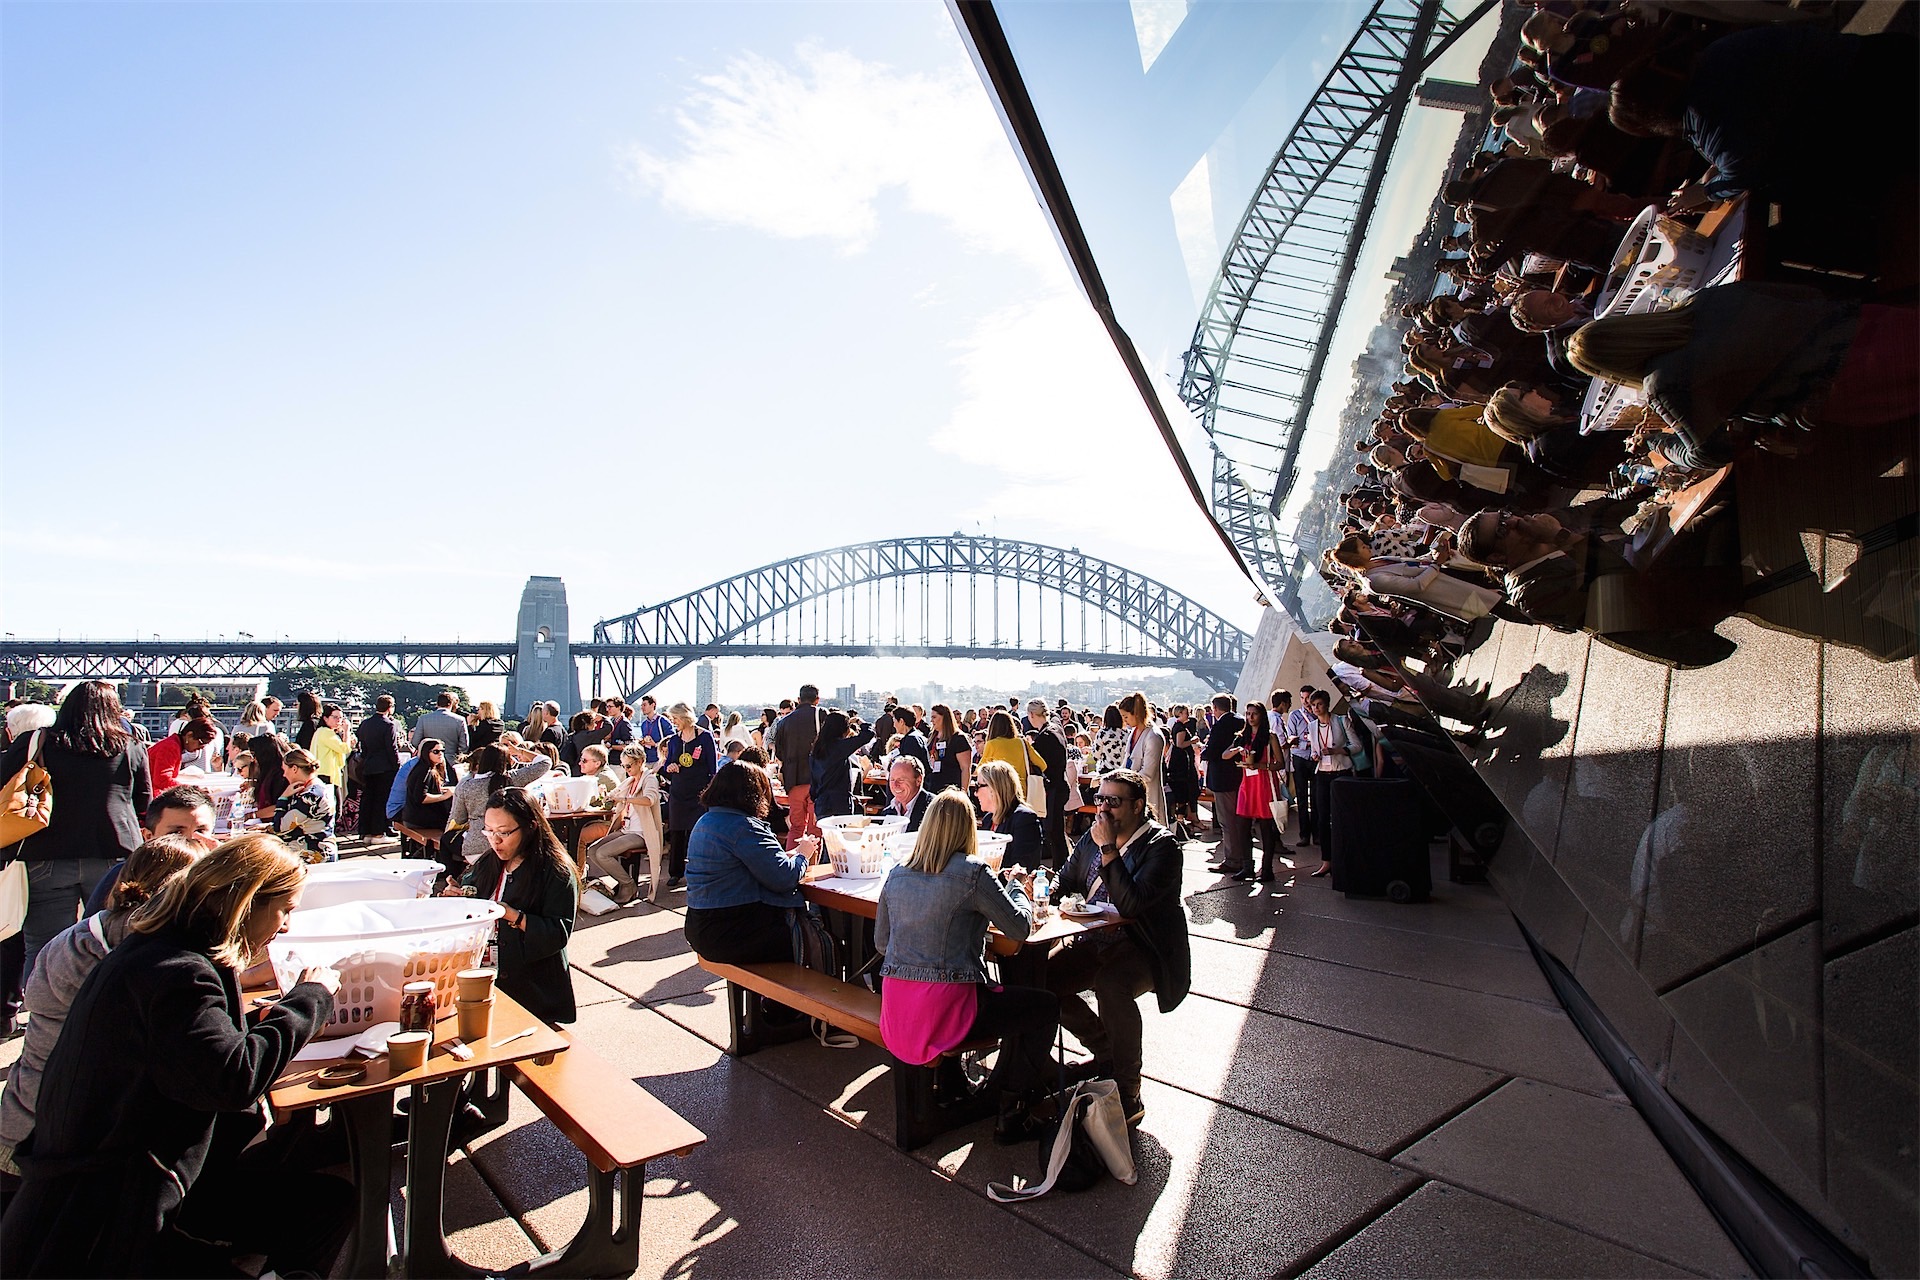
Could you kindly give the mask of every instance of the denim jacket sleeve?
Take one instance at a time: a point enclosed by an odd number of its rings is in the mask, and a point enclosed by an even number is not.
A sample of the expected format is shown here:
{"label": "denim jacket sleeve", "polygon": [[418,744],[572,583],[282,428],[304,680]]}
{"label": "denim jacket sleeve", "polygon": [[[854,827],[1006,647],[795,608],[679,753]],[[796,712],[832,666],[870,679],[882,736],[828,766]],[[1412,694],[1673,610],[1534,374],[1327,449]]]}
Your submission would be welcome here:
{"label": "denim jacket sleeve", "polygon": [[798,887],[806,861],[804,853],[788,855],[764,823],[749,820],[734,847],[735,855],[757,880],[769,888],[784,894],[793,892]]}
{"label": "denim jacket sleeve", "polygon": [[1018,884],[1004,882],[983,864],[975,877],[972,898],[977,909],[1008,938],[1017,942],[1024,941],[1031,933],[1033,906]]}

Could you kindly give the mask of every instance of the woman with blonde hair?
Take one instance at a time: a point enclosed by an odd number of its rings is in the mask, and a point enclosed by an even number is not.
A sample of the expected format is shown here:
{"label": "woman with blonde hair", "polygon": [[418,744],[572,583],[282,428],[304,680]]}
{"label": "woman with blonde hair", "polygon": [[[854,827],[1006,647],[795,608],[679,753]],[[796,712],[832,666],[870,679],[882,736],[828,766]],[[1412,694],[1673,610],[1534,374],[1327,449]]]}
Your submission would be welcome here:
{"label": "woman with blonde hair", "polygon": [[507,728],[500,717],[494,702],[482,700],[477,704],[475,719],[470,723],[468,749],[469,756],[483,747],[498,742]]}
{"label": "woman with blonde hair", "polygon": [[328,1272],[347,1233],[355,1192],[343,1180],[297,1172],[245,1146],[262,1126],[260,1102],[274,1081],[331,1014],[340,976],[331,969],[311,968],[256,1020],[247,1020],[238,974],[260,958],[299,902],[307,868],[276,836],[257,832],[227,842],[200,860],[131,915],[127,938],[105,956],[74,1000],[41,1080],[32,1133],[15,1152],[25,1178],[0,1225],[0,1273],[11,1275],[215,1274],[229,1270],[229,1255],[262,1254],[278,1272]]}
{"label": "woman with blonde hair", "polygon": [[1148,702],[1143,692],[1136,691],[1124,697],[1117,705],[1125,724],[1127,736],[1123,767],[1139,773],[1146,782],[1148,808],[1153,819],[1164,824],[1168,821],[1164,780],[1164,764],[1167,747],[1164,733],[1153,723]]}
{"label": "woman with blonde hair", "polygon": [[903,1062],[925,1066],[970,1040],[999,1038],[1000,1050],[988,1085],[999,1090],[999,1115],[994,1140],[1004,1144],[1027,1140],[1038,1129],[1029,1111],[1053,1066],[1049,1050],[1058,1022],[1058,1000],[1048,991],[989,984],[983,965],[985,937],[990,924],[1014,942],[1025,940],[1032,928],[1031,876],[1022,873],[1002,882],[978,856],[973,811],[962,795],[949,791],[933,797],[908,861],[888,876],[879,896],[874,943],[886,955],[881,971],[881,1034],[887,1049]]}
{"label": "woman with blonde hair", "polygon": [[1036,870],[1042,862],[1043,828],[1038,814],[1023,801],[1025,775],[1003,760],[987,760],[978,771],[974,788],[975,798],[988,819],[988,829],[1011,838],[1002,866]]}
{"label": "woman with blonde hair", "polygon": [[690,835],[707,809],[702,797],[719,768],[719,750],[712,734],[699,726],[690,705],[678,701],[664,712],[677,731],[661,744],[662,775],[668,788],[666,889],[678,888],[685,879]]}
{"label": "woman with blonde hair", "polygon": [[1916,309],[1831,299],[1808,286],[1739,281],[1700,290],[1680,306],[1665,312],[1604,317],[1579,328],[1568,342],[1569,361],[1583,373],[1644,390],[1648,406],[1673,428],[1651,440],[1665,457],[1690,469],[1712,469],[1730,462],[1739,443],[1728,431],[1736,421],[1790,425],[1872,426],[1910,419],[1920,398],[1920,325]]}

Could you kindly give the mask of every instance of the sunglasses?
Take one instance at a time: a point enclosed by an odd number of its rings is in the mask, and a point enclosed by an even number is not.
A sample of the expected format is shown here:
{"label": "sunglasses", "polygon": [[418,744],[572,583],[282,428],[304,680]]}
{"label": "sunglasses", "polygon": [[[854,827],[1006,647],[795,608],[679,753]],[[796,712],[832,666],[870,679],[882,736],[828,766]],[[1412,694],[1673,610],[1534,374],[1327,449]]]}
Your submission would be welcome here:
{"label": "sunglasses", "polygon": [[1108,808],[1133,802],[1135,798],[1130,796],[1120,796],[1104,794],[1097,794],[1094,798],[1093,802],[1096,807],[1103,808]]}

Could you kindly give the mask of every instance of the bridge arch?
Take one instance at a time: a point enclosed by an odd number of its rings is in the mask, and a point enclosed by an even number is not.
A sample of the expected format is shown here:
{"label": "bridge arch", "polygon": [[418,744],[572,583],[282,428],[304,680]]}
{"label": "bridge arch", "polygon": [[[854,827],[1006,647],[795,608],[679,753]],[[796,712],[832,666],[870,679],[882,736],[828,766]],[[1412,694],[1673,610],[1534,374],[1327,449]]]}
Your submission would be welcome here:
{"label": "bridge arch", "polygon": [[[1212,681],[1231,682],[1245,659],[1251,637],[1228,620],[1164,583],[1081,551],[1017,540],[958,534],[890,539],[828,549],[766,564],[663,602],[596,623],[592,645],[578,647],[594,659],[596,688],[607,666],[621,693],[635,697],[701,657],[815,653],[910,653],[1183,668]],[[936,645],[932,631],[929,587],[944,579],[948,644]],[[905,639],[905,583],[920,580],[921,625],[914,641]],[[954,643],[955,579],[964,581],[967,644]],[[1024,586],[1036,587],[1038,643],[1027,646]],[[1013,584],[1014,644],[1006,645],[1002,583]],[[1069,645],[1068,601],[1079,601],[1079,646]],[[1100,617],[1102,644],[1089,648],[1088,608]],[[1120,624],[1119,653],[1113,653],[1106,639],[1111,623]],[[1056,642],[1045,643],[1051,595]],[[894,623],[894,643],[877,634],[883,620]],[[990,610],[994,621],[985,645],[978,636]],[[891,606],[879,588],[897,583]],[[983,604],[980,583],[991,583],[991,594]],[[800,621],[798,644],[793,640],[795,618]]]}

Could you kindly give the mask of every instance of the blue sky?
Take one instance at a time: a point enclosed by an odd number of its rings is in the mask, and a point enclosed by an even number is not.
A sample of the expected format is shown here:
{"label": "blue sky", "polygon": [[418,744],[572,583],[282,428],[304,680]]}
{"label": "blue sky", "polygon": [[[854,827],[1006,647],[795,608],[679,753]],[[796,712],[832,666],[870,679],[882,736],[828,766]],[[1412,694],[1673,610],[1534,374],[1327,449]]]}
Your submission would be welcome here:
{"label": "blue sky", "polygon": [[[0,508],[0,612],[16,634],[503,637],[528,574],[565,577],[577,627],[798,551],[899,534],[961,529],[1077,546],[1172,582],[1244,626],[1257,621],[1251,593],[1185,496],[1132,388],[1068,275],[941,4],[149,5],[5,5],[0,20],[0,458],[11,499]],[[919,682],[861,664],[830,681]],[[930,675],[953,684],[990,678],[970,663]]]}

